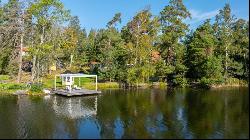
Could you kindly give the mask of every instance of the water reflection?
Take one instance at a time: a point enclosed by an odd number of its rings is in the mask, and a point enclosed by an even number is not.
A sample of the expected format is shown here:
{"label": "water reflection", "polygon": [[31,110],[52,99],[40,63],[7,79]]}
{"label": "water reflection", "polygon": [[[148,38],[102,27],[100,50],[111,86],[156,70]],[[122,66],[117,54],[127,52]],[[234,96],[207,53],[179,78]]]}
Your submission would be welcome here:
{"label": "water reflection", "polygon": [[[51,99],[53,103],[53,106],[52,106],[55,112],[58,116],[62,116],[67,118],[76,119],[84,117],[89,117],[97,114],[97,96],[93,98],[88,97],[84,98],[86,100],[81,100],[83,99],[78,97],[72,98],[58,98],[57,96],[53,96]],[[93,100],[94,98],[94,102]]]}
{"label": "water reflection", "polygon": [[42,97],[22,96],[0,96],[0,138],[249,138],[249,99],[248,88],[231,88],[233,89],[213,90],[199,90],[183,89],[165,90],[155,89],[133,90],[111,90],[103,91],[103,96],[73,97],[70,98],[58,96],[46,96]]}

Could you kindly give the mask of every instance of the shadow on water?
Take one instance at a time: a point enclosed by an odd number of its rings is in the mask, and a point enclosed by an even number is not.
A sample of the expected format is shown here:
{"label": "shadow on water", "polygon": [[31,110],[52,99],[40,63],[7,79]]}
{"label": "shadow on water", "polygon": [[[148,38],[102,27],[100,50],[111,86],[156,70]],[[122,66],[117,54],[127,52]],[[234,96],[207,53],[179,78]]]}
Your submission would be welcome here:
{"label": "shadow on water", "polygon": [[0,138],[249,138],[249,99],[248,88],[229,88],[225,89],[208,90],[190,89],[135,89],[131,90],[125,89],[109,90],[105,90],[101,96],[73,97],[68,98],[66,97],[50,95],[41,97],[25,96],[0,96]]}

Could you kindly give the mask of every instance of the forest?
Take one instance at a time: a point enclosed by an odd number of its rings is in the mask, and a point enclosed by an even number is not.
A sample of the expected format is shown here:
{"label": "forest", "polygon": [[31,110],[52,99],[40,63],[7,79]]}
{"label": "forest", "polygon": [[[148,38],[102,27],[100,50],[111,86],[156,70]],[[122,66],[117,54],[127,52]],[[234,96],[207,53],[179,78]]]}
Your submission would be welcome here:
{"label": "forest", "polygon": [[[71,14],[70,10],[66,9],[60,0],[9,0],[6,2],[0,2],[0,75],[8,75],[17,83],[21,83],[26,82],[22,76],[29,74],[29,79],[32,83],[39,82],[41,78],[61,72],[68,71],[75,73],[97,74],[99,81],[108,82],[115,82],[133,86],[143,83],[161,82],[165,83],[169,86],[182,87],[197,85],[205,86],[229,84],[248,84],[249,72],[249,21],[235,17],[231,11],[230,5],[228,4],[221,8],[213,21],[211,19],[207,19],[195,29],[190,29],[190,26],[183,21],[192,17],[182,0],[170,0],[168,4],[156,15],[152,14],[150,8],[147,7],[138,12],[119,30],[117,26],[122,20],[122,13],[116,13],[112,19],[106,23],[106,27],[101,29],[91,29],[89,33],[81,26],[79,18]],[[56,70],[52,68],[56,66]]]}

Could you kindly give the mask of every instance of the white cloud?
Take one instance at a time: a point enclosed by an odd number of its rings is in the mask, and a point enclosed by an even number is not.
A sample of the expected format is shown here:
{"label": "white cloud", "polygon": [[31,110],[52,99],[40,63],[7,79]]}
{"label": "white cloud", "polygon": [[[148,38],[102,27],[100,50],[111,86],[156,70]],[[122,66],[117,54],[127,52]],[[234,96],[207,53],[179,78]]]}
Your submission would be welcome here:
{"label": "white cloud", "polygon": [[202,12],[197,10],[191,9],[190,11],[192,19],[189,19],[185,21],[189,24],[193,24],[198,22],[203,21],[207,19],[210,19],[214,17],[219,13],[219,9],[207,12]]}

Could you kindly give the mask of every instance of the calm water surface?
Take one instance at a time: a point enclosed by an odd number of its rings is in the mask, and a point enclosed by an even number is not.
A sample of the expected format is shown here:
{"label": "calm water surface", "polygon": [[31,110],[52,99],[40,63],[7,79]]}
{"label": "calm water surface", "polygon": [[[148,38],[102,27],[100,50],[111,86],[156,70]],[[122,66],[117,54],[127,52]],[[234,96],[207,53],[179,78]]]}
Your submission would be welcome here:
{"label": "calm water surface", "polygon": [[33,96],[22,96],[0,95],[0,138],[249,138],[249,99],[248,88],[226,88],[228,89],[210,90],[200,90],[182,89],[168,90],[152,89],[130,90],[105,90],[102,95],[98,96],[78,97],[73,97],[69,98],[54,95],[38,97]]}

